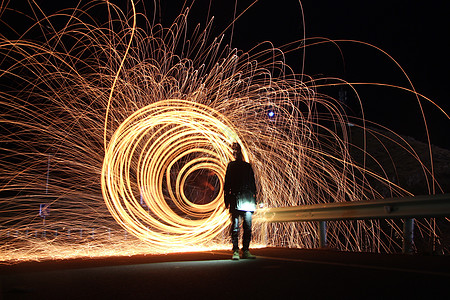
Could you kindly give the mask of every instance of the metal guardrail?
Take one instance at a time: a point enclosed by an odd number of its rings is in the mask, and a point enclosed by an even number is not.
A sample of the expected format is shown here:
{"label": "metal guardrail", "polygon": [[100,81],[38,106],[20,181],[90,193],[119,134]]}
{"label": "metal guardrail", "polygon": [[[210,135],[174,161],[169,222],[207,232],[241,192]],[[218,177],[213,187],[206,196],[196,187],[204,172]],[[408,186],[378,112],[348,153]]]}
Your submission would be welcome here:
{"label": "metal guardrail", "polygon": [[287,207],[267,208],[258,210],[255,215],[255,220],[262,222],[298,222],[319,221],[319,244],[322,248],[326,246],[326,221],[354,220],[375,219],[405,219],[403,230],[403,252],[406,253],[412,252],[414,222],[414,218],[427,217],[450,217],[450,194],[440,194],[438,195],[430,195],[399,198],[391,198],[375,200],[348,202],[319,204]]}
{"label": "metal guardrail", "polygon": [[327,221],[350,220],[377,219],[411,218],[426,217],[450,216],[450,194],[442,194],[438,195],[433,195],[399,198],[392,198],[375,200],[319,204],[273,208],[269,208],[258,210],[254,217],[264,222],[281,222],[304,221]]}

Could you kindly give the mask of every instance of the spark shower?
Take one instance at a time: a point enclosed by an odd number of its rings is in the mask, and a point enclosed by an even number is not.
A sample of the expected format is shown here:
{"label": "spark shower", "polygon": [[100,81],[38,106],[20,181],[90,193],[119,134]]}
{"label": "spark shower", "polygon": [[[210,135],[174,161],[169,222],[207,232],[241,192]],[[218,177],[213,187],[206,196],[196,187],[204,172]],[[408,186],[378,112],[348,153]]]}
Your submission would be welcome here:
{"label": "spark shower", "polygon": [[[359,201],[390,196],[412,195],[410,191],[394,183],[384,174],[366,169],[364,163],[355,162],[350,154],[350,130],[361,130],[362,134],[383,135],[366,127],[367,119],[349,120],[342,103],[316,90],[324,81],[293,72],[284,60],[284,52],[266,43],[247,53],[228,46],[225,35],[210,37],[212,21],[204,28],[189,29],[189,9],[184,10],[168,29],[148,19],[130,2],[129,12],[108,1],[92,1],[48,15],[32,2],[28,14],[12,10],[13,3],[3,2],[0,11],[4,29],[0,43],[0,73],[1,179],[0,230],[2,261],[165,252],[204,249],[228,248],[228,214],[223,204],[223,181],[226,165],[231,158],[231,144],[236,141],[242,145],[246,159],[253,163],[258,182],[258,197],[262,207],[273,207],[332,202]],[[333,222],[328,229],[331,246],[344,250],[392,252],[401,246],[397,238],[401,224],[391,221]],[[255,224],[254,244],[313,248],[316,244],[316,223],[267,224],[261,221]],[[422,166],[432,194],[439,188],[432,171],[420,160],[412,147],[403,140],[401,146]],[[16,17],[26,19],[31,25],[23,30],[5,26],[9,20]],[[329,86],[346,86],[357,96],[357,85],[335,78],[327,81]],[[421,230],[437,235],[436,224],[431,220],[419,224]],[[330,41],[311,39],[288,51],[298,50],[311,44]],[[414,87],[400,88],[414,94]],[[359,152],[368,157],[369,153],[363,147]],[[103,23],[95,16],[108,16]],[[417,93],[417,100],[427,99]]]}

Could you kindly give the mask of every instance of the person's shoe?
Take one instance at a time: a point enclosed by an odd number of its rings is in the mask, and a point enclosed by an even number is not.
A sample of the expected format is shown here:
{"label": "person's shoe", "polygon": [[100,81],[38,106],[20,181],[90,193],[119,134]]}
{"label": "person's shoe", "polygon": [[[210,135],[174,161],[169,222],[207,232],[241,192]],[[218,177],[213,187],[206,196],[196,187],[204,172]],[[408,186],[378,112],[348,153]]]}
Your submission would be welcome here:
{"label": "person's shoe", "polygon": [[245,259],[255,259],[256,257],[256,256],[251,254],[249,251],[250,250],[245,250],[243,253],[243,254],[242,258]]}
{"label": "person's shoe", "polygon": [[234,251],[232,256],[232,260],[239,260],[240,259],[239,252],[240,251]]}

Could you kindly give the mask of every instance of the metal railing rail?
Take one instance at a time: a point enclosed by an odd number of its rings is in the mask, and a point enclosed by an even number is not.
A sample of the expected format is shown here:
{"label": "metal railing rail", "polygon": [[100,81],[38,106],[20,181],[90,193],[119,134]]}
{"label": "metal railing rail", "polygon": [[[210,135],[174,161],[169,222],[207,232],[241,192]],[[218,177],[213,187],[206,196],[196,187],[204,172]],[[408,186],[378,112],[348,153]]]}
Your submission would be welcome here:
{"label": "metal railing rail", "polygon": [[450,194],[441,194],[437,195],[429,195],[410,197],[382,199],[363,201],[317,204],[287,207],[267,208],[258,210],[255,215],[255,221],[266,222],[302,222],[315,221],[319,222],[319,243],[320,247],[325,247],[327,243],[326,238],[326,221],[332,221],[353,220],[376,219],[404,219],[403,234],[403,252],[408,253],[412,252],[413,239],[414,219],[424,217],[450,217]]}

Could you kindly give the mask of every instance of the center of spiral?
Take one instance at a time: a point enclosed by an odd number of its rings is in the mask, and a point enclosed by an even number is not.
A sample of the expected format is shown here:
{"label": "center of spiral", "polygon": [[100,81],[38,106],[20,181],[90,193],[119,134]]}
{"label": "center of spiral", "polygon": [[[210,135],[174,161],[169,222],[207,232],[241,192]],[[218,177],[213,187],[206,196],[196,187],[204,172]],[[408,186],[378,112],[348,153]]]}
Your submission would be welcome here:
{"label": "center of spiral", "polygon": [[192,172],[186,179],[184,186],[184,193],[188,201],[189,201],[195,204],[207,204],[211,202],[219,196],[219,191],[221,187],[220,182],[218,175],[211,170],[207,169],[201,169]]}

